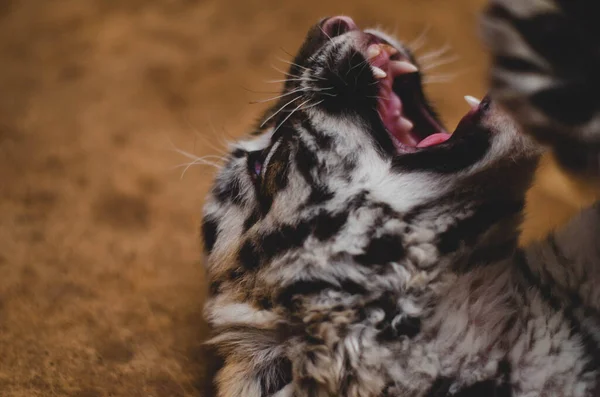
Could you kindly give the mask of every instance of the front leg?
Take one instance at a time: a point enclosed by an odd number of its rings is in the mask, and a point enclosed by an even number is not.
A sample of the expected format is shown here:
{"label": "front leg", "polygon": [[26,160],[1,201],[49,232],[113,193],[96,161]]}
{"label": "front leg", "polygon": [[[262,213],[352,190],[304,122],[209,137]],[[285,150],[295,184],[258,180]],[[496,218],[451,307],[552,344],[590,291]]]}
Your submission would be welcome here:
{"label": "front leg", "polygon": [[581,173],[596,175],[600,174],[600,54],[600,2],[593,0],[491,0],[483,21],[484,37],[492,53],[491,95],[506,108],[523,127],[525,131],[552,148],[559,163],[567,169]]}

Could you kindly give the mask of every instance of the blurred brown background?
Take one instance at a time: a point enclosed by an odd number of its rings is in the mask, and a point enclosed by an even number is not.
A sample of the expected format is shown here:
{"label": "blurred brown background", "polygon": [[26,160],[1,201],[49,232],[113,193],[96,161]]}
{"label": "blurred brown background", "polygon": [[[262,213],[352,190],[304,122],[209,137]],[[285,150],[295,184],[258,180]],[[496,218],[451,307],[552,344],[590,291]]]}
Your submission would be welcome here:
{"label": "blurred brown background", "polygon": [[[200,207],[214,171],[210,166],[193,166],[182,179],[180,165],[190,161],[174,151],[174,147],[200,156],[219,155],[225,141],[241,135],[262,109],[247,102],[267,98],[272,94],[251,92],[277,90],[263,80],[282,78],[271,66],[286,67],[279,59],[296,50],[307,28],[321,17],[340,13],[351,15],[363,26],[378,24],[410,41],[427,30],[427,42],[420,54],[449,44],[459,60],[434,71],[442,81],[447,73],[457,73],[452,82],[427,86],[451,129],[468,109],[462,95],[484,96],[485,57],[476,36],[477,13],[484,0],[325,1],[319,0],[86,0],[36,1],[0,0],[0,396],[155,396],[200,396],[204,394],[203,368],[209,364],[200,347],[206,329],[201,317],[203,275],[198,234]],[[542,215],[530,230],[539,233],[549,211],[566,215],[580,201],[572,194],[556,199],[550,210],[542,203],[544,189],[534,197]],[[544,173],[545,185],[562,192],[571,190],[554,171]]]}

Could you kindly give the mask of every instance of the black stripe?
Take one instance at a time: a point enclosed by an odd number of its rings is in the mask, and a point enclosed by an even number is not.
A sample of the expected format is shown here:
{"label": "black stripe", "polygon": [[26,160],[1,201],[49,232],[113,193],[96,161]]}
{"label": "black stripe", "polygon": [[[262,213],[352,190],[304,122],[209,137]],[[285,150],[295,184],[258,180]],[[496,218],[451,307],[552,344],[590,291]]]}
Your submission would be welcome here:
{"label": "black stripe", "polygon": [[456,251],[462,243],[471,245],[475,243],[482,233],[498,222],[505,220],[510,220],[516,215],[520,214],[524,206],[524,201],[520,200],[510,201],[512,200],[503,201],[489,202],[484,204],[475,210],[473,214],[468,218],[458,221],[438,236],[438,249],[441,254],[446,254]]}
{"label": "black stripe", "polygon": [[231,156],[235,158],[242,158],[246,156],[248,152],[242,149],[238,148],[231,152]]}
{"label": "black stripe", "polygon": [[509,22],[513,21],[514,17],[506,7],[496,4],[489,6],[486,12],[487,16],[497,19],[500,19]]}
{"label": "black stripe", "polygon": [[261,388],[261,397],[269,397],[285,387],[288,384],[292,381],[292,363],[286,358],[278,358],[273,362],[269,362],[267,367],[260,372],[258,376],[260,380]]}
{"label": "black stripe", "polygon": [[238,260],[245,270],[252,271],[256,270],[260,266],[261,262],[260,252],[252,240],[246,240],[239,251],[238,256]]}
{"label": "black stripe", "polygon": [[255,271],[262,265],[270,261],[277,256],[283,255],[288,251],[292,249],[301,247],[311,232],[311,226],[306,220],[295,225],[282,225],[276,230],[254,239],[250,239],[244,242],[238,253],[238,261],[246,271]]}
{"label": "black stripe", "polygon": [[[455,379],[441,376],[441,377],[436,378],[430,389],[426,392],[425,397],[447,397],[449,394],[450,388],[455,381]],[[484,397],[483,395],[480,397]]]}
{"label": "black stripe", "polygon": [[321,241],[325,241],[332,237],[340,231],[346,223],[349,215],[348,211],[344,211],[337,214],[330,214],[325,211],[320,211],[316,217],[314,221],[314,233],[315,237]]}
{"label": "black stripe", "polygon": [[229,270],[227,276],[230,281],[237,282],[241,280],[244,277],[245,273],[243,269],[238,267],[236,267]]}
{"label": "black stripe", "polygon": [[280,256],[292,249],[301,247],[311,233],[311,226],[310,221],[302,221],[295,225],[282,225],[278,227],[278,229],[267,234],[258,240],[257,245],[260,247],[262,260],[269,261],[275,257]]}
{"label": "black stripe", "polygon": [[222,282],[218,280],[215,280],[211,282],[209,286],[209,292],[211,296],[215,296],[215,295],[219,294],[222,283]]}
{"label": "black stripe", "polygon": [[521,18],[513,14],[507,9],[498,5],[489,8],[487,14],[491,18],[499,19],[513,26],[534,52],[547,59],[552,66],[560,72],[568,71],[583,65],[582,59],[586,58],[589,49],[581,47],[585,40],[584,35],[579,35],[579,29],[571,19],[560,13],[541,13],[529,18]]}
{"label": "black stripe", "polygon": [[598,85],[590,81],[586,81],[576,82],[570,81],[559,86],[546,89],[535,93],[531,98],[532,104],[538,108],[550,118],[567,125],[581,125],[588,122],[594,117],[600,106],[597,94],[598,89]]}
{"label": "black stripe", "polygon": [[351,295],[361,295],[367,293],[364,287],[351,280],[341,280],[340,286],[324,280],[301,280],[291,284],[282,289],[276,296],[275,301],[279,304],[291,310],[294,306],[296,298],[301,297],[305,297],[319,294],[327,290],[339,291],[347,293]]}
{"label": "black stripe", "polygon": [[558,244],[556,240],[556,237],[554,233],[550,233],[546,239],[546,240],[554,255],[557,260],[559,260],[559,265],[566,268],[573,262],[565,256]]}
{"label": "black stripe", "polygon": [[332,237],[340,231],[346,223],[348,216],[348,211],[343,211],[336,214],[331,214],[323,210],[315,216],[294,225],[279,225],[276,230],[265,234],[251,240],[247,240],[242,246],[238,254],[238,260],[246,270],[251,271],[257,270],[259,266],[270,261],[275,257],[283,255],[289,250],[302,247],[308,237],[313,235],[322,242]]}
{"label": "black stripe", "polygon": [[497,397],[504,396],[504,394],[498,394],[498,387],[495,380],[490,379],[483,381],[477,382],[467,387],[462,389],[456,393],[452,394],[452,397],[480,397],[484,396]]}
{"label": "black stripe", "polygon": [[409,338],[413,338],[418,335],[421,330],[421,319],[417,317],[404,316],[397,324],[392,324],[390,323],[387,325],[378,333],[377,338],[378,342],[387,342],[397,340],[400,336],[405,336]]}
{"label": "black stripe", "polygon": [[[217,179],[212,192],[215,197],[219,202],[224,203],[230,201],[238,205],[242,203],[243,199],[241,192],[241,185],[239,180],[237,176],[229,179]],[[226,164],[225,168],[229,167]]]}
{"label": "black stripe", "polygon": [[295,164],[302,177],[304,178],[307,184],[311,187],[315,185],[314,179],[312,175],[312,170],[318,166],[318,159],[316,155],[302,142],[298,140],[295,156]]}
{"label": "black stripe", "polygon": [[301,123],[302,128],[310,134],[315,140],[319,149],[323,150],[327,150],[331,149],[333,143],[333,139],[329,136],[318,131],[312,123],[309,118],[304,118]]}
{"label": "black stripe", "polygon": [[276,302],[287,308],[292,308],[294,298],[298,296],[306,296],[318,294],[325,290],[330,289],[336,290],[339,288],[327,281],[319,280],[303,280],[292,283],[279,292],[276,298]]}
{"label": "black stripe", "polygon": [[504,241],[499,242],[492,245],[488,245],[481,247],[477,247],[469,256],[469,258],[464,268],[455,268],[456,271],[466,272],[478,266],[483,266],[496,263],[513,255],[518,245],[518,237],[515,231],[515,236],[509,237]]}
{"label": "black stripe", "polygon": [[495,379],[490,379],[478,382],[460,390],[456,393],[451,395],[454,397],[482,397],[486,396],[493,397],[512,397],[512,387],[510,378],[511,366],[507,360],[502,360],[498,365],[498,371]]}
{"label": "black stripe", "polygon": [[562,9],[564,14],[568,15],[572,21],[576,21],[577,26],[580,30],[586,33],[581,35],[581,38],[589,45],[589,49],[597,48],[598,38],[600,35],[600,25],[598,22],[598,15],[600,15],[600,3],[594,0],[584,0],[580,1],[566,0],[554,0]]}
{"label": "black stripe", "polygon": [[201,230],[202,231],[204,248],[207,253],[211,252],[216,242],[218,233],[218,225],[216,221],[212,219],[207,216],[203,220]]}
{"label": "black stripe", "polygon": [[311,186],[311,192],[307,201],[304,206],[307,207],[320,205],[330,200],[334,197],[334,193],[330,191],[327,187],[316,184],[316,185]]}
{"label": "black stripe", "polygon": [[543,285],[539,279],[533,272],[526,257],[525,253],[522,249],[518,249],[515,255],[515,262],[522,275],[523,275],[527,283],[538,288],[540,290],[542,298],[548,303],[553,310],[558,311],[562,309],[560,301],[552,294],[551,289],[547,285]]}
{"label": "black stripe", "polygon": [[577,142],[575,139],[561,137],[558,139],[553,139],[553,144],[555,156],[560,165],[569,170],[575,172],[584,173],[590,176],[597,176],[600,172],[600,144],[596,143]]}
{"label": "black stripe", "polygon": [[257,208],[253,209],[251,213],[245,220],[243,226],[243,231],[244,233],[248,231],[252,226],[256,224],[261,217],[261,214]]}
{"label": "black stripe", "polygon": [[401,235],[390,235],[386,234],[372,239],[365,249],[363,254],[355,255],[354,258],[358,263],[364,266],[385,265],[392,262],[401,260],[405,255],[405,251],[403,245]]}
{"label": "black stripe", "polygon": [[260,179],[257,190],[259,205],[263,215],[268,213],[278,193],[286,188],[288,184],[288,179],[290,156],[290,146],[288,140],[282,139],[278,147],[271,153],[271,157],[269,163],[263,173],[263,177]]}
{"label": "black stripe", "polygon": [[541,71],[538,66],[524,59],[520,58],[505,56],[496,56],[493,62],[493,64],[497,66],[506,70],[523,73],[538,73]]}

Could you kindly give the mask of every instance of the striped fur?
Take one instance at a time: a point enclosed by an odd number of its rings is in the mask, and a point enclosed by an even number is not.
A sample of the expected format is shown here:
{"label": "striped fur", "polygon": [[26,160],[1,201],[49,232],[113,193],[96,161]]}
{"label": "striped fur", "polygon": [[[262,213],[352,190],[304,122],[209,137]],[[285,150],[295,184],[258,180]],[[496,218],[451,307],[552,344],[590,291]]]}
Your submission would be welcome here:
{"label": "striped fur", "polygon": [[[600,295],[594,287],[598,284],[598,208],[589,209],[562,231],[523,251],[516,247],[524,200],[541,149],[517,127],[517,122],[545,143],[570,142],[577,151],[594,139],[593,114],[584,123],[544,109],[549,100],[530,98],[541,80],[566,79],[553,68],[556,59],[539,47],[526,45],[539,30],[528,25],[539,14],[566,17],[561,4],[543,0],[493,0],[483,26],[494,58],[492,93],[509,112],[487,99],[476,118],[463,121],[449,144],[414,153],[395,155],[376,114],[371,88],[374,81],[351,35],[324,37],[319,24],[311,29],[291,68],[281,101],[265,115],[249,140],[237,142],[216,180],[204,208],[203,230],[211,292],[204,312],[215,333],[210,342],[225,363],[215,379],[219,397],[257,397],[544,396],[599,396]],[[554,37],[573,37],[574,24],[544,25]],[[593,171],[593,161],[578,165],[582,171]],[[596,50],[576,42],[592,56]],[[581,154],[592,159],[592,151]],[[409,53],[399,42],[394,45]]]}

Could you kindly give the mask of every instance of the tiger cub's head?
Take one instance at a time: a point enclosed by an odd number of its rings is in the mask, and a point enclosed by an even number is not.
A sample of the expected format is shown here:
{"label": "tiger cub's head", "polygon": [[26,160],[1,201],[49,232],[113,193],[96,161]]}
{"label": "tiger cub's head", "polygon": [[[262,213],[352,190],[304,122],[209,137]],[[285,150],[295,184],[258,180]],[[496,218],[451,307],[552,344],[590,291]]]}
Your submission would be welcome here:
{"label": "tiger cub's head", "polygon": [[290,298],[282,291],[285,286],[316,275],[337,284],[342,275],[355,285],[360,285],[359,278],[389,263],[407,263],[414,268],[428,268],[444,263],[465,267],[485,257],[485,253],[503,252],[516,242],[516,231],[525,193],[538,153],[509,118],[488,99],[476,104],[450,135],[424,94],[419,64],[407,48],[393,38],[376,30],[360,30],[349,17],[334,17],[323,20],[311,28],[290,69],[279,102],[265,114],[249,139],[237,142],[217,177],[204,209],[203,231],[213,294],[224,293],[268,307]]}

